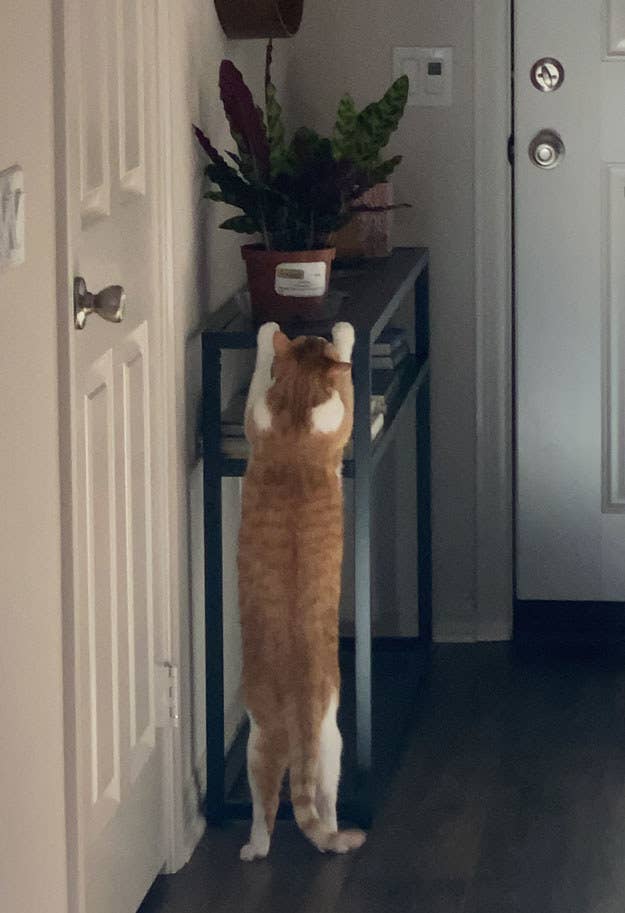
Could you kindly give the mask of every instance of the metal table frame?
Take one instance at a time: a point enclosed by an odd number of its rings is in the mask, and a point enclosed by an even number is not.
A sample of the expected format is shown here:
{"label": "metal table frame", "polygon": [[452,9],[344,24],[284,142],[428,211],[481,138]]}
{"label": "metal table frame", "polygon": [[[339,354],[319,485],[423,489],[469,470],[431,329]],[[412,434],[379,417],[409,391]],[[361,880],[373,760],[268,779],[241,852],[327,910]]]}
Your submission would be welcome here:
{"label": "metal table frame", "polygon": [[[347,294],[337,314],[327,325],[282,328],[292,336],[302,332],[329,335],[332,323],[345,319],[355,326],[355,343],[353,355],[354,411],[353,457],[344,461],[344,476],[353,478],[354,528],[356,744],[357,770],[354,797],[348,808],[338,809],[365,826],[370,823],[373,803],[372,730],[372,639],[371,616],[371,488],[374,469],[405,416],[413,391],[416,395],[416,418],[419,641],[427,646],[432,640],[432,579],[431,556],[429,330],[429,290],[428,251],[416,248],[398,248],[389,258],[342,272],[333,285]],[[221,354],[224,349],[255,349],[257,331],[232,300],[212,315],[202,334],[202,424],[204,497],[207,781],[206,814],[209,821],[217,823],[228,817],[248,817],[250,808],[227,799],[224,733],[224,681],[222,543],[222,478],[244,475],[246,461],[229,458],[221,454]],[[370,428],[371,346],[408,294],[414,292],[414,351],[402,376],[402,384],[379,437],[372,444]]]}

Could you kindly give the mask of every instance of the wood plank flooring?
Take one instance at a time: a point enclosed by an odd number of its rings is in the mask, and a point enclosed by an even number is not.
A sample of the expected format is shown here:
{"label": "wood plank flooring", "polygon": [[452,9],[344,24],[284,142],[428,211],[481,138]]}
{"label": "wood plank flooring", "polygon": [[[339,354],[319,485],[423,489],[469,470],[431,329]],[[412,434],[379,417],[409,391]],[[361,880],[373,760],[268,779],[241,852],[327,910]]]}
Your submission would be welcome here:
{"label": "wood plank flooring", "polygon": [[159,878],[140,910],[145,913],[410,913],[625,913],[625,650],[570,648],[516,649],[502,644],[435,647],[430,675],[420,695],[411,738],[363,849],[348,857],[323,857],[309,847],[291,822],[279,822],[268,859],[251,865],[239,862],[238,849],[247,837],[248,825],[242,822],[209,829],[189,864],[178,875]]}

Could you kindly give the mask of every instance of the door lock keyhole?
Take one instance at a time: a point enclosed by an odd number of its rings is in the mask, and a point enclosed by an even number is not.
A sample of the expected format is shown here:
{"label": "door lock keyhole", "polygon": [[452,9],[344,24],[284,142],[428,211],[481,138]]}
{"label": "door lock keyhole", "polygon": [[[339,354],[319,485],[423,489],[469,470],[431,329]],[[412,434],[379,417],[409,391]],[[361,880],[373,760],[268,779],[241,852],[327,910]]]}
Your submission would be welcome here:
{"label": "door lock keyhole", "polygon": [[535,88],[542,92],[552,92],[560,88],[564,80],[564,68],[561,63],[557,59],[549,57],[544,57],[535,62],[531,69],[531,81]]}

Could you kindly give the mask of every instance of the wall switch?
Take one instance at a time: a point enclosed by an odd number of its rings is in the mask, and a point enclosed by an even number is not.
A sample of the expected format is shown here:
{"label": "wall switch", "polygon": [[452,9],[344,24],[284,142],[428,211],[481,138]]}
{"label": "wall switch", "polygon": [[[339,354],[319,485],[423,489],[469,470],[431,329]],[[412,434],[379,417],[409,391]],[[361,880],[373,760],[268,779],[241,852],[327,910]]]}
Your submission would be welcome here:
{"label": "wall switch", "polygon": [[14,166],[0,173],[0,268],[17,265],[24,262],[25,256],[24,236],[25,210],[24,178],[23,170],[18,166]]}
{"label": "wall switch", "polygon": [[411,106],[450,106],[452,102],[452,75],[453,49],[449,47],[435,48],[413,47],[399,47],[394,49],[393,58],[394,79],[404,74],[408,76],[410,83],[410,90],[407,104]]}

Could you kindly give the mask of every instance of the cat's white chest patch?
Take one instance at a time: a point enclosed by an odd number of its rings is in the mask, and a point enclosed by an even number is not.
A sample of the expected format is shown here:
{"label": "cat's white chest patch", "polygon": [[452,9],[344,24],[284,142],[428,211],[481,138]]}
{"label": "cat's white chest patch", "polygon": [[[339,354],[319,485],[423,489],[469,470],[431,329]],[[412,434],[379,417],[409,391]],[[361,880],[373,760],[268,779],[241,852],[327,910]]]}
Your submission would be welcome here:
{"label": "cat's white chest patch", "polygon": [[312,427],[314,431],[327,434],[338,430],[344,418],[344,406],[338,391],[335,390],[329,399],[312,409]]}
{"label": "cat's white chest patch", "polygon": [[267,431],[271,429],[272,423],[272,415],[269,409],[265,396],[263,395],[254,402],[253,409],[253,419],[259,431]]}

